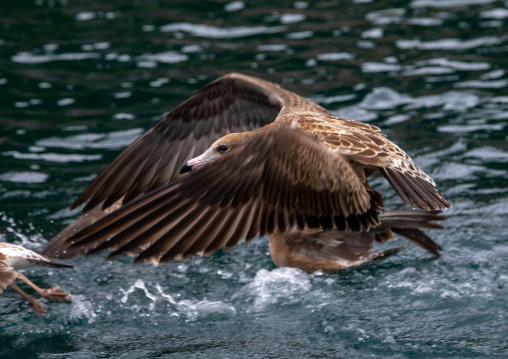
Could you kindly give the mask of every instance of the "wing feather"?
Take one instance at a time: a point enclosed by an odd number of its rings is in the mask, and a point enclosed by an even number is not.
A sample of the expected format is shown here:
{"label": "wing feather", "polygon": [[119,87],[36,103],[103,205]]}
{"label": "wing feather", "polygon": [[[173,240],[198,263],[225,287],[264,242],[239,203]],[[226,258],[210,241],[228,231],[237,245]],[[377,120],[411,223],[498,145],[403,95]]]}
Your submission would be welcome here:
{"label": "wing feather", "polygon": [[298,125],[319,139],[332,150],[337,152],[347,159],[363,166],[369,175],[379,173],[387,179],[404,202],[414,208],[415,203],[418,207],[425,209],[435,209],[452,207],[435,188],[435,182],[424,172],[417,167],[409,156],[399,147],[384,136],[377,127],[365,124],[357,126],[351,124],[355,121],[338,118],[326,118],[326,122],[322,117],[309,116],[299,120]]}
{"label": "wing feather", "polygon": [[[78,198],[70,208],[74,208],[88,201],[83,211],[88,211],[107,198],[103,210],[128,193],[124,200],[124,204],[143,193],[178,177],[181,165],[195,153],[200,153],[217,139],[229,133],[253,130],[273,122],[283,107],[283,95],[286,91],[273,83],[241,74],[230,74],[220,78],[201,89],[196,94],[169,113],[152,128],[134,142],[121,153],[106,167]],[[158,160],[162,165],[155,166]],[[179,146],[172,146],[176,141]]]}
{"label": "wing feather", "polygon": [[[250,240],[254,235],[288,231],[290,223],[296,223],[304,227],[319,227],[332,228],[337,221],[351,227],[355,231],[365,230],[379,223],[381,199],[368,185],[364,177],[358,175],[349,162],[342,159],[317,140],[297,130],[281,127],[264,135],[260,135],[235,154],[222,158],[184,177],[133,201],[70,238],[74,246],[83,246],[90,252],[111,248],[115,249],[110,256],[125,252],[136,253],[136,261],[143,259],[158,263],[200,252],[208,254],[221,248],[233,246],[245,236]],[[220,226],[213,226],[216,221],[220,221]],[[210,229],[211,235],[202,229]]]}

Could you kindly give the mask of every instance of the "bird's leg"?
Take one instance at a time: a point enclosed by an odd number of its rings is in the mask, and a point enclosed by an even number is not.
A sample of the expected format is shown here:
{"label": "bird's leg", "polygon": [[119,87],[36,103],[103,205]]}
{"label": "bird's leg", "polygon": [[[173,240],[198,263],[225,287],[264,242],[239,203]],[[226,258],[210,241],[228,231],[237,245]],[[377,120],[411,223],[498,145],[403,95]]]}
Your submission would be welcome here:
{"label": "bird's leg", "polygon": [[36,300],[33,296],[31,296],[26,293],[14,283],[11,283],[10,286],[17,292],[32,306],[36,313],[41,314],[45,314],[48,312],[47,311],[44,305]]}
{"label": "bird's leg", "polygon": [[20,279],[26,283],[36,291],[43,297],[47,298],[52,299],[67,301],[71,301],[71,294],[62,292],[62,287],[58,286],[48,289],[42,289],[36,285],[25,276],[21,273],[17,273],[19,279]]}

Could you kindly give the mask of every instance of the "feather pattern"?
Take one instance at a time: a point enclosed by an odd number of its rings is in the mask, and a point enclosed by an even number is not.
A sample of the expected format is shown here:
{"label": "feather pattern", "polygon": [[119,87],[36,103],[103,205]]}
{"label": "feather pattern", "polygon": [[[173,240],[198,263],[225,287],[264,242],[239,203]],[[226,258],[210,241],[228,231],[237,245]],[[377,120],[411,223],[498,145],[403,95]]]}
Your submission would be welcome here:
{"label": "feather pattern", "polygon": [[[419,178],[435,187],[434,181],[416,166],[407,154],[383,135],[378,127],[348,119],[338,118],[320,106],[270,82],[246,75],[232,73],[222,77],[205,86],[192,97],[171,111],[153,127],[128,147],[112,162],[106,167],[70,207],[74,208],[88,201],[82,212],[89,211],[104,200],[103,210],[122,198],[126,204],[140,195],[163,185],[167,182],[178,178],[181,165],[187,160],[202,152],[218,139],[230,133],[259,130],[266,131],[282,125],[296,127],[319,139],[331,149],[360,164],[372,167],[386,177],[385,167],[403,175],[397,177],[402,183],[401,196],[410,206],[414,206],[412,200],[421,208],[442,208],[450,206],[437,191],[429,190],[427,195],[437,199],[421,201],[419,193],[427,188],[418,181],[410,181],[411,177]],[[391,185],[401,187],[401,182]]]}
{"label": "feather pattern", "polygon": [[[125,252],[135,255],[137,260],[147,260],[157,263],[198,253],[209,254],[223,247],[230,247],[245,237],[247,241],[254,237],[306,228],[347,230],[355,232],[363,232],[379,225],[382,202],[381,196],[369,187],[367,176],[384,176],[406,204],[430,210],[451,207],[436,189],[434,181],[418,167],[403,150],[384,136],[378,127],[348,119],[338,118],[322,107],[273,83],[249,76],[233,73],[222,77],[205,86],[192,97],[177,107],[126,149],[104,169],[75,202],[73,208],[88,201],[83,210],[88,211],[104,200],[103,210],[120,202],[121,208],[55,245],[61,249],[72,243],[71,253],[83,251],[92,253],[108,248],[114,249],[113,255]],[[182,177],[179,172],[184,162],[205,151],[193,160],[208,164]],[[218,154],[218,148],[223,145],[227,148],[224,154]]]}
{"label": "feather pattern", "polygon": [[[305,226],[332,228],[335,218],[344,216],[353,230],[360,231],[379,224],[381,197],[368,186],[364,176],[359,176],[348,161],[338,159],[328,148],[314,138],[298,130],[281,127],[264,136],[259,136],[248,144],[233,158],[222,157],[211,164],[140,198],[114,212],[73,236],[71,240],[74,246],[84,246],[90,253],[112,247],[116,250],[111,255],[142,248],[135,259],[162,262],[174,257],[188,256],[199,251],[207,254],[238,243],[244,236],[287,231],[291,222],[285,219],[296,215],[302,217]],[[210,238],[210,232],[198,229],[213,228],[218,219],[223,222],[215,238]],[[324,160],[326,165],[322,169],[316,158]],[[202,186],[204,182],[211,186]]]}

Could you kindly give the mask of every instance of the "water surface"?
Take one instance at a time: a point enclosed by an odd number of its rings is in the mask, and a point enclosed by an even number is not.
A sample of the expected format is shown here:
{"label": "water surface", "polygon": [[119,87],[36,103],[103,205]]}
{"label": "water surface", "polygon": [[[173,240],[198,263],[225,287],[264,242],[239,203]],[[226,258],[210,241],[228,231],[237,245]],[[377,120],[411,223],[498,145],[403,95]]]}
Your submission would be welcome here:
{"label": "water surface", "polygon": [[[429,233],[445,250],[438,260],[413,246],[381,263],[337,273],[308,275],[295,269],[273,267],[265,238],[204,259],[198,257],[157,267],[146,264],[131,266],[128,256],[105,262],[103,255],[71,260],[77,271],[29,270],[25,273],[37,283],[47,287],[59,284],[74,294],[72,303],[45,302],[50,312],[45,317],[34,314],[12,289],[0,295],[0,357],[5,358],[244,358],[373,358],[441,358],[506,357],[508,353],[507,307],[508,205],[508,2],[491,0],[335,1],[160,1],[91,3],[79,0],[19,0],[0,3],[0,239],[37,249],[79,215],[67,208],[106,164],[163,115],[208,82],[228,72],[237,71],[268,79],[323,105],[337,115],[376,124],[411,155],[418,165],[433,177],[454,208],[447,211],[447,230]],[[385,195],[387,208],[405,208],[386,181],[376,180],[373,185]]]}

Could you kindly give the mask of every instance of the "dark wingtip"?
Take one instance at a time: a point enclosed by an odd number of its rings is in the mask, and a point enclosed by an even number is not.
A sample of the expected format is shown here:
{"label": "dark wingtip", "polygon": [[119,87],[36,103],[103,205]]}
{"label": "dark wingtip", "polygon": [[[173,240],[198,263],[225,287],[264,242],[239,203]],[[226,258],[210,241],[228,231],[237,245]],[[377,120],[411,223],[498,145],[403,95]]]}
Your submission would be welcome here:
{"label": "dark wingtip", "polygon": [[371,259],[372,263],[374,261],[383,260],[405,249],[409,247],[409,245],[405,245],[403,246],[390,249],[380,252],[376,252]]}
{"label": "dark wingtip", "polygon": [[77,267],[72,265],[69,265],[61,263],[58,262],[58,264],[60,268],[73,269],[77,269]]}

